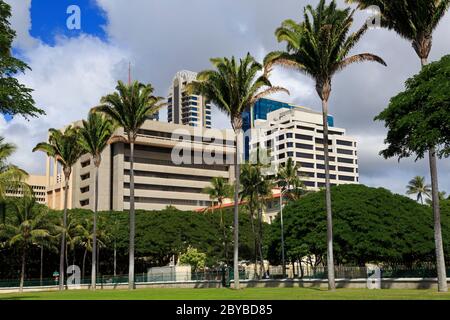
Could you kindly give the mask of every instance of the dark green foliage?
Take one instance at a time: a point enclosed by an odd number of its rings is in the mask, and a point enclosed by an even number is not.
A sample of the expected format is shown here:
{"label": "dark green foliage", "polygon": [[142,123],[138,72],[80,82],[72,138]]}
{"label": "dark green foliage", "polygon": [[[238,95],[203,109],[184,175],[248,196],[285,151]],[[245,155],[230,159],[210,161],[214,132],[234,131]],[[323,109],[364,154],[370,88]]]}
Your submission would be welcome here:
{"label": "dark green foliage", "polygon": [[33,90],[26,87],[18,81],[15,77],[18,73],[23,73],[28,69],[30,69],[26,63],[12,56],[11,51],[12,43],[16,35],[15,31],[11,29],[9,19],[11,16],[11,9],[10,5],[0,0],[0,113],[7,113],[13,115],[21,115],[25,117],[29,116],[34,117],[45,113],[34,106],[35,103],[31,94]]}
{"label": "dark green foliage", "polygon": [[[394,194],[383,188],[376,189],[360,185],[345,185],[332,188],[333,196],[334,230],[334,246],[337,264],[362,265],[369,262],[399,263],[412,264],[416,262],[434,261],[434,254],[433,225],[431,208],[421,205],[406,197]],[[290,203],[283,212],[285,228],[286,250],[288,257],[295,260],[306,253],[320,258],[326,256],[326,217],[323,191],[316,193],[311,193],[298,201]],[[279,261],[280,231],[279,218],[271,225],[271,235],[268,243],[269,249],[269,259],[273,261]],[[442,206],[442,216],[443,234],[447,255],[450,255],[450,202],[445,202]]]}
{"label": "dark green foliage", "polygon": [[[179,255],[185,252],[189,246],[193,247],[206,254],[206,266],[212,268],[219,266],[224,257],[219,211],[201,213],[180,211],[174,208],[169,207],[164,211],[136,211],[136,273],[146,272],[149,267],[167,265],[174,254],[176,259]],[[113,269],[114,243],[117,250],[117,274],[124,274],[128,273],[128,212],[99,212],[99,220],[98,231],[107,233],[106,247],[100,249],[99,262],[100,275],[112,275]],[[9,248],[4,248],[0,246],[0,278],[7,279],[18,278],[20,266],[19,252]],[[254,255],[254,241],[248,213],[242,212],[240,218],[240,259],[245,260],[252,260]],[[44,278],[49,278],[53,272],[58,269],[59,258],[57,250],[45,251],[44,262]],[[31,249],[28,260],[28,278],[39,278],[40,253],[39,249]],[[90,210],[75,209],[68,212],[69,220],[83,221],[88,218],[92,220],[93,214]],[[84,248],[76,246],[74,250],[69,252],[69,263],[74,263],[81,267],[83,258]],[[231,209],[224,209],[224,222],[227,227],[228,239],[232,240],[232,232],[233,214]],[[62,224],[62,211],[50,211],[48,215],[50,220]],[[87,254],[86,263],[86,277],[90,274],[91,257]],[[59,248],[59,239],[55,246]],[[7,220],[10,214],[7,209]]]}
{"label": "dark green foliage", "polygon": [[419,74],[407,80],[405,91],[392,98],[389,105],[375,120],[385,121],[385,125],[389,130],[385,141],[389,147],[380,153],[387,158],[397,156],[401,158],[408,157],[414,154],[419,158],[423,158],[426,152],[433,147],[437,147],[439,156],[449,156],[450,150],[450,54],[438,61],[424,67]]}

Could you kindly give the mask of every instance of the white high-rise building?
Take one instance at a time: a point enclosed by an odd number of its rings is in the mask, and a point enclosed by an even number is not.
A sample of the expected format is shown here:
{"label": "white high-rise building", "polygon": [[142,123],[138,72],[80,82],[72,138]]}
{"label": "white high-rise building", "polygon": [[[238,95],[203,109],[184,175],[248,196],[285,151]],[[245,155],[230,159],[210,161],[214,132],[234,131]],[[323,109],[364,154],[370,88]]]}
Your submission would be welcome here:
{"label": "white high-rise building", "polygon": [[189,71],[180,71],[175,76],[173,80],[172,85],[169,91],[168,100],[168,122],[171,123],[188,125],[194,127],[198,127],[211,128],[212,122],[211,105],[203,96],[189,94],[186,89],[187,85],[196,79],[197,73]]}
{"label": "white high-rise building", "polygon": [[[295,107],[291,109],[283,108],[267,114],[267,120],[255,120],[254,129],[260,129],[258,134],[252,134],[250,140],[250,152],[258,147],[270,150],[272,159],[277,164],[283,166],[288,158],[292,158],[296,163],[300,163],[301,168],[298,174],[308,189],[315,190],[325,187],[325,176],[322,114],[303,107]],[[334,127],[334,119],[329,116],[329,139],[330,173],[331,185],[350,184],[359,184],[358,160],[357,155],[357,143],[355,139],[346,135],[346,129]]]}

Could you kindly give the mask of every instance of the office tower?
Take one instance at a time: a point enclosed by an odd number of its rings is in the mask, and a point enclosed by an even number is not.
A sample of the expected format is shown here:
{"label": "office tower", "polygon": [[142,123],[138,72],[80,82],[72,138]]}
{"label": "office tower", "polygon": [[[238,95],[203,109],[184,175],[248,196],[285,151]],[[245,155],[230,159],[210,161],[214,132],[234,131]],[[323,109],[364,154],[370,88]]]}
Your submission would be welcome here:
{"label": "office tower", "polygon": [[189,94],[186,89],[187,85],[196,79],[197,73],[189,71],[181,71],[176,74],[173,80],[168,97],[168,122],[171,123],[188,125],[194,127],[198,127],[211,128],[212,124],[211,104],[203,97],[198,95]]}
{"label": "office tower", "polygon": [[[267,120],[256,120],[254,128],[259,130],[258,134],[254,133],[250,139],[250,152],[259,148],[269,149],[273,163],[283,166],[289,157],[302,166],[298,173],[307,188],[314,190],[325,187],[325,176],[322,113],[302,107],[283,108],[267,113]],[[359,178],[357,152],[357,143],[354,138],[347,136],[345,129],[335,127],[333,118],[329,118],[329,139],[330,173],[331,185],[350,184],[359,184]]]}

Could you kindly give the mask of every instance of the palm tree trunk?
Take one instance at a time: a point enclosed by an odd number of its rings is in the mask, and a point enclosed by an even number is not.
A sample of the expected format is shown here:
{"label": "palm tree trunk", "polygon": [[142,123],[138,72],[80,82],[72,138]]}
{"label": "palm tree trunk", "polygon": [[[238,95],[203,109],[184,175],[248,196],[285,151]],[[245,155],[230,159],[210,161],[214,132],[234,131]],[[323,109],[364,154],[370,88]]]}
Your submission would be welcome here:
{"label": "palm tree trunk", "polygon": [[19,290],[22,294],[23,290],[24,284],[25,273],[26,255],[26,246],[23,247],[22,256],[21,270],[20,281],[20,286]]}
{"label": "palm tree trunk", "polygon": [[262,211],[260,207],[258,210],[258,221],[259,225],[258,236],[258,248],[260,257],[261,265],[261,276],[264,277],[265,275],[265,270],[263,253],[262,246],[263,237],[262,222]]}
{"label": "palm tree trunk", "polygon": [[222,229],[223,237],[224,255],[225,261],[228,265],[228,250],[227,241],[225,224],[222,207],[222,203],[220,203],[220,207],[219,208],[220,212]]}
{"label": "palm tree trunk", "polygon": [[66,238],[67,218],[68,196],[69,178],[69,177],[70,176],[66,176],[65,179],[64,201],[63,223],[63,229],[61,239],[60,259],[59,282],[59,290],[64,290],[64,272],[65,274],[64,266],[66,242]]}
{"label": "palm tree trunk", "polygon": [[323,116],[323,127],[324,131],[323,136],[324,151],[325,165],[325,184],[326,188],[325,195],[326,204],[327,222],[327,258],[328,280],[328,286],[330,291],[334,291],[336,287],[335,286],[334,264],[333,249],[333,225],[332,218],[331,195],[330,174],[329,165],[328,124],[328,100],[322,100]]}
{"label": "palm tree trunk", "polygon": [[95,291],[96,289],[96,271],[97,255],[96,257],[97,249],[97,222],[98,200],[98,193],[99,169],[97,165],[96,167],[95,180],[95,191],[94,198],[95,196],[94,205],[93,230],[93,234],[92,255],[92,259],[91,282],[91,289]]}
{"label": "palm tree trunk", "polygon": [[133,290],[135,288],[134,283],[134,268],[135,260],[134,256],[135,250],[135,214],[134,191],[134,141],[131,141],[130,144],[130,201],[129,224],[129,290]]}
{"label": "palm tree trunk", "polygon": [[[436,264],[438,279],[438,292],[448,292],[445,258],[443,244],[441,226],[440,203],[439,195],[438,178],[437,166],[436,151],[433,146],[429,151],[429,158],[431,178],[432,188],[432,202],[434,221],[434,234],[435,242],[436,260]],[[428,63],[427,59],[422,58],[421,60],[422,68]]]}
{"label": "palm tree trunk", "polygon": [[116,276],[117,272],[116,274],[117,260],[117,255],[116,242],[114,239],[114,259],[113,266],[114,272],[114,276]]}
{"label": "palm tree trunk", "polygon": [[438,182],[437,166],[436,153],[435,148],[431,148],[429,152],[430,166],[432,186],[432,201],[434,220],[434,233],[435,243],[436,259],[436,263],[438,278],[438,292],[447,292],[448,290],[446,271],[445,259],[443,245],[441,226],[440,205]]}
{"label": "palm tree trunk", "polygon": [[87,254],[87,249],[86,247],[83,255],[82,270],[82,281],[84,281],[85,277],[85,262]]}
{"label": "palm tree trunk", "polygon": [[239,138],[240,130],[236,130],[235,135],[236,133],[236,143],[235,166],[235,183],[234,206],[234,289],[240,289],[239,280],[239,201],[240,179],[240,174],[239,151]]}
{"label": "palm tree trunk", "polygon": [[40,286],[43,286],[43,261],[44,249],[43,245],[41,245],[40,260]]}

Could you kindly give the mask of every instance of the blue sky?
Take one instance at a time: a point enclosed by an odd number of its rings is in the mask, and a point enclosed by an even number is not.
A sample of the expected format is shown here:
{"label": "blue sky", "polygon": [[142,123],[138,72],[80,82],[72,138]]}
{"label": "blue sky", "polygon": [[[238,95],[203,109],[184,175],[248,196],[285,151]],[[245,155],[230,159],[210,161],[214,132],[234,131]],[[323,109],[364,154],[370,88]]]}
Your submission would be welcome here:
{"label": "blue sky", "polygon": [[[240,57],[249,52],[261,61],[269,51],[281,49],[274,36],[274,31],[284,19],[302,19],[302,7],[307,4],[314,4],[317,0],[234,0],[6,0],[13,8],[12,26],[17,32],[15,54],[27,62],[33,70],[18,76],[20,82],[35,90],[33,94],[37,106],[45,110],[47,115],[28,121],[19,116],[7,122],[0,117],[0,134],[19,147],[11,161],[31,173],[42,174],[45,170],[45,160],[41,154],[30,153],[35,144],[45,140],[50,127],[58,128],[82,117],[94,106],[105,93],[112,92],[119,79],[126,80],[128,73],[128,63],[131,62],[133,79],[152,84],[158,95],[165,96],[175,73],[181,70],[200,71],[210,67],[209,58],[234,55]],[[354,65],[335,77],[329,111],[335,116],[336,125],[347,129],[347,134],[358,139],[361,182],[371,186],[382,186],[403,194],[407,183],[414,175],[424,175],[429,182],[429,169],[426,161],[405,160],[399,164],[396,159],[386,161],[379,156],[387,132],[382,124],[372,119],[386,107],[391,97],[403,89],[404,81],[420,69],[420,63],[410,44],[393,32],[378,29],[369,31],[355,49],[355,53],[370,52],[382,56],[388,64],[387,68],[371,63]],[[274,98],[319,110],[321,105],[312,80],[297,73],[275,68],[271,78],[272,83],[286,88],[291,92],[290,96],[283,95]],[[450,53],[450,11],[435,32],[430,62]],[[73,31],[66,28],[67,8],[71,5],[78,5],[81,10],[81,30]],[[441,189],[450,192],[450,160],[440,161]],[[229,119],[213,108],[213,127],[229,129]],[[366,13],[358,12],[355,24],[360,25],[368,18]],[[339,6],[345,5],[343,0],[338,0]],[[161,119],[166,120],[163,109]]]}
{"label": "blue sky", "polygon": [[[37,0],[31,2],[30,14],[32,23],[30,33],[32,37],[37,39],[50,46],[54,46],[56,42],[57,37],[77,38],[82,34],[88,34],[97,37],[103,41],[107,41],[107,36],[103,27],[107,24],[105,12],[97,6],[96,0]],[[67,8],[72,5],[76,5],[80,7],[81,15],[81,30],[69,30],[66,25],[66,21],[70,16],[67,12]],[[11,121],[12,117],[9,114],[3,115],[7,122]],[[21,57],[21,52],[14,48],[14,54]]]}
{"label": "blue sky", "polygon": [[[38,1],[33,1],[31,7],[31,17],[32,23],[31,36],[39,39],[49,45],[55,45],[55,36],[77,37],[82,33],[90,34],[103,40],[107,39],[103,27],[106,23],[106,14],[99,8],[94,0],[40,0]],[[81,30],[69,30],[66,26],[66,21],[70,15],[65,13],[70,5],[76,5],[80,7],[81,11]]]}

